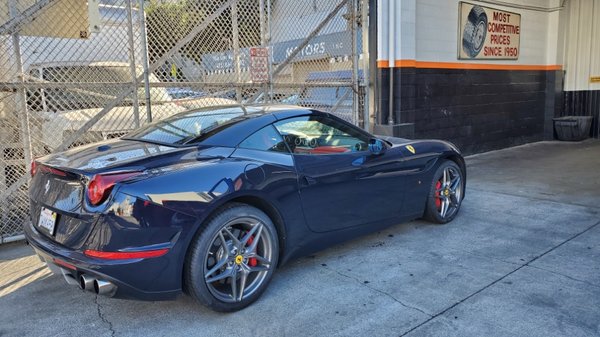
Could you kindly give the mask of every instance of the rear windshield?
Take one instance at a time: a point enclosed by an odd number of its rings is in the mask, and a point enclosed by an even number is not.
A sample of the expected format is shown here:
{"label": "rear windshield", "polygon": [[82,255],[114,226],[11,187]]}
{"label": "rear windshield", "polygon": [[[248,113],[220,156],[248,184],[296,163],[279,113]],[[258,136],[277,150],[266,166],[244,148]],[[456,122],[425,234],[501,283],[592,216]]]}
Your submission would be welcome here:
{"label": "rear windshield", "polygon": [[179,145],[194,144],[202,141],[209,135],[219,131],[224,128],[228,127],[248,118],[249,114],[257,113],[260,110],[252,110],[235,106],[237,107],[214,108],[191,111],[178,114],[174,116],[145,126],[131,133],[125,138],[163,144]]}

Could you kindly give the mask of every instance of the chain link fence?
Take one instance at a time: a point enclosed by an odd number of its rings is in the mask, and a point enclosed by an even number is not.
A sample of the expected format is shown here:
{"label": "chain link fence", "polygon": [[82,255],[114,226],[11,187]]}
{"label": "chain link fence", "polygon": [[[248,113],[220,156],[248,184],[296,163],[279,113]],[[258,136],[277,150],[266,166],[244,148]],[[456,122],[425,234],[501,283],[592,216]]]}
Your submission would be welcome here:
{"label": "chain link fence", "polygon": [[305,106],[331,112],[348,121],[360,125],[364,103],[363,71],[359,69],[362,46],[361,31],[358,18],[362,4],[360,0],[19,0],[4,0],[0,5],[0,243],[22,238],[22,225],[29,220],[27,194],[30,162],[34,158],[83,144],[119,137],[142,125],[189,109],[236,103],[281,103]]}

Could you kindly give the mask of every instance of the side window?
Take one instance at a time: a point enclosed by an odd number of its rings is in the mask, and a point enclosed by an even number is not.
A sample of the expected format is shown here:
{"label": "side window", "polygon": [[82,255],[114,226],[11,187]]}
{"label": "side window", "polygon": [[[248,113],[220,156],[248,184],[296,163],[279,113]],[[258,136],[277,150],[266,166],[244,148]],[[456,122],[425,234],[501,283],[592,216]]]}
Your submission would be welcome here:
{"label": "side window", "polygon": [[251,149],[265,151],[281,152],[285,153],[289,153],[289,152],[282,138],[272,125],[270,125],[261,129],[245,139],[239,145],[240,148]]}
{"label": "side window", "polygon": [[330,118],[310,116],[305,116],[301,117],[293,118],[274,123],[275,127],[284,138],[284,139],[294,154],[304,154],[315,155],[334,154],[361,151],[366,151],[368,148],[369,137],[359,130],[354,127]]}

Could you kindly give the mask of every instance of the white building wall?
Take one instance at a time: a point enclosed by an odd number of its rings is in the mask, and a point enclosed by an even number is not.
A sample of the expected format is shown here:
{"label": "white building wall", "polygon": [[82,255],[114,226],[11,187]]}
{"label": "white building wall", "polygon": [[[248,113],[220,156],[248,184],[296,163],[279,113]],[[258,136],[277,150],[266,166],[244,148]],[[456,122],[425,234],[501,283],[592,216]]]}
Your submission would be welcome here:
{"label": "white building wall", "polygon": [[564,48],[565,90],[569,91],[576,90],[600,90],[600,83],[591,83],[590,77],[595,76],[600,76],[600,0],[570,0],[568,4],[566,15],[566,27]]}
{"label": "white building wall", "polygon": [[[386,7],[392,1],[401,6],[401,27],[399,36],[400,44],[396,44],[395,60],[414,60],[424,62],[441,62],[501,64],[532,65],[557,65],[560,58],[557,54],[560,16],[559,11],[549,12],[531,10],[474,1],[472,3],[521,14],[520,56],[518,60],[458,60],[459,18],[459,0],[378,0],[378,5]],[[557,7],[561,4],[559,0],[546,1],[542,0],[504,0],[504,2],[548,8]],[[386,37],[392,30],[380,31],[378,61],[389,61],[388,43]],[[384,16],[383,21],[391,20]]]}
{"label": "white building wall", "polygon": [[[400,59],[416,59],[417,33],[416,29],[417,19],[417,0],[407,0],[402,2],[401,11],[401,19],[399,24],[401,36],[400,43],[396,49],[396,55],[399,55]],[[396,26],[398,27],[398,22]]]}

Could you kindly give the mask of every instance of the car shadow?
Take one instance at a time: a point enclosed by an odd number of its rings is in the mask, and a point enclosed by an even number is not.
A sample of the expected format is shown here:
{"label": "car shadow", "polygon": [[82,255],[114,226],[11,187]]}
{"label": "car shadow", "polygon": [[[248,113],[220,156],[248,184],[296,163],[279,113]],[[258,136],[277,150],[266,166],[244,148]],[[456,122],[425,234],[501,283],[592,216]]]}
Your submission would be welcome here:
{"label": "car shadow", "polygon": [[[174,301],[152,302],[106,298],[67,284],[61,276],[52,274],[42,262],[37,259],[30,247],[13,247],[2,252],[2,257],[15,257],[29,264],[20,269],[14,268],[10,277],[0,277],[0,303],[0,308],[7,323],[0,326],[0,335],[60,335],[66,328],[75,335],[101,327],[125,335],[161,335],[166,331],[175,331],[179,334],[192,333],[201,327],[207,335],[221,335],[223,326],[233,333],[237,328],[231,326],[232,321],[249,322],[242,334],[254,333],[259,334],[285,335],[292,331],[297,331],[297,327],[279,325],[276,321],[283,321],[294,312],[305,312],[309,315],[318,315],[317,311],[306,309],[312,299],[325,296],[311,291],[322,282],[327,284],[340,277],[333,271],[323,267],[341,258],[356,255],[367,255],[363,252],[376,249],[391,250],[406,232],[425,229],[435,225],[420,220],[396,225],[381,231],[336,245],[313,255],[293,260],[278,269],[269,287],[259,300],[244,310],[228,314],[214,312],[184,294]],[[265,328],[253,324],[255,317],[267,317],[271,315],[277,316]],[[29,327],[25,333],[21,330],[24,325]],[[290,287],[297,288],[290,292]],[[53,321],[62,322],[57,325]]]}

